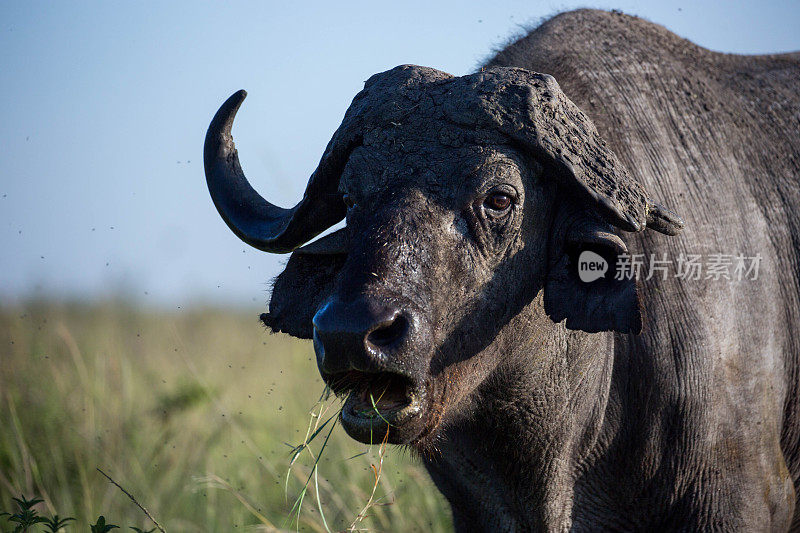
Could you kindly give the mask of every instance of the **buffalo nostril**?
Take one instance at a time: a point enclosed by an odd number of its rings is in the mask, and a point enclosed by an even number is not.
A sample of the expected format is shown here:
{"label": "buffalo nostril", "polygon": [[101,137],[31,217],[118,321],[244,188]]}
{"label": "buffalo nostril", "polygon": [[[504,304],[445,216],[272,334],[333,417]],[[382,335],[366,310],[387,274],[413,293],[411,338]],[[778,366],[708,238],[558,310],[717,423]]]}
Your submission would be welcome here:
{"label": "buffalo nostril", "polygon": [[402,315],[397,315],[394,319],[385,323],[381,324],[370,332],[367,336],[366,340],[368,344],[378,347],[383,347],[388,346],[396,342],[404,336],[409,326],[408,320]]}

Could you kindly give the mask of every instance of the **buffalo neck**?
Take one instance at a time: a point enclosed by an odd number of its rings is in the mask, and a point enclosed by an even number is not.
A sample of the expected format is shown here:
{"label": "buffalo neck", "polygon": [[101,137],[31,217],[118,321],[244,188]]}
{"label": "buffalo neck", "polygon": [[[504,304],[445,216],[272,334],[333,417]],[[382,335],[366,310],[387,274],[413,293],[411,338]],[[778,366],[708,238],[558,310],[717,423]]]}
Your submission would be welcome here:
{"label": "buffalo neck", "polygon": [[541,306],[531,305],[527,312],[509,324],[515,339],[534,339],[530,342],[517,342],[507,347],[502,363],[453,416],[446,418],[438,445],[439,453],[424,460],[434,481],[450,502],[457,530],[501,530],[559,529],[570,522],[574,488],[583,464],[596,453],[597,440],[603,426],[612,373],[614,336],[610,333],[590,334],[566,329],[563,324],[555,324],[546,317]]}

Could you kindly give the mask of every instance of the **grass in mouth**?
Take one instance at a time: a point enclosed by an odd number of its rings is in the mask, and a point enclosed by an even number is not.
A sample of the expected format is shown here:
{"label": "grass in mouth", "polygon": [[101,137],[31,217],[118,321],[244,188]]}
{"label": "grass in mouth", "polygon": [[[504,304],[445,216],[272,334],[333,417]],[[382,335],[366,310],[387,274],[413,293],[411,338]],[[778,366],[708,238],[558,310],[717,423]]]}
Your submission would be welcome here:
{"label": "grass in mouth", "polygon": [[360,416],[365,417],[375,418],[371,415],[375,414],[384,421],[387,425],[391,427],[392,425],[389,421],[384,418],[377,407],[377,404],[382,398],[388,389],[388,384],[384,389],[381,394],[376,401],[371,391],[369,394],[371,403],[371,409],[362,410],[357,413]]}

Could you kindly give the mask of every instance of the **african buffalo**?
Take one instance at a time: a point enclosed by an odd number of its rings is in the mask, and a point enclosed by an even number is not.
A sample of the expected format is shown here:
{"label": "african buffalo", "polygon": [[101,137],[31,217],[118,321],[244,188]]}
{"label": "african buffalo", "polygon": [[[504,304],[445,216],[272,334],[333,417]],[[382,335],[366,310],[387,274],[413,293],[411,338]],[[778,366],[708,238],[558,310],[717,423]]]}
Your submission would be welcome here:
{"label": "african buffalo", "polygon": [[[800,527],[794,488],[800,474],[800,335],[796,330],[800,317],[800,54],[741,56],[708,51],[642,19],[613,12],[583,10],[557,15],[503,50],[476,73],[458,78],[431,68],[406,65],[372,76],[355,98],[310,179],[303,199],[290,210],[271,205],[252,189],[241,170],[229,131],[245,92],[235,93],[216,114],[205,140],[205,168],[210,193],[222,218],[241,239],[262,251],[293,254],[276,282],[264,323],[274,331],[313,340],[320,374],[335,393],[347,398],[340,418],[348,434],[364,443],[382,436],[415,449],[450,503],[457,531],[568,530],[786,530]],[[619,275],[618,266],[637,253],[674,266],[689,257],[759,257],[760,273],[744,279],[703,270],[699,276],[683,276],[671,269],[646,277]],[[593,267],[612,266],[595,281],[582,281],[580,261],[590,251]],[[345,217],[346,228],[301,246]]]}

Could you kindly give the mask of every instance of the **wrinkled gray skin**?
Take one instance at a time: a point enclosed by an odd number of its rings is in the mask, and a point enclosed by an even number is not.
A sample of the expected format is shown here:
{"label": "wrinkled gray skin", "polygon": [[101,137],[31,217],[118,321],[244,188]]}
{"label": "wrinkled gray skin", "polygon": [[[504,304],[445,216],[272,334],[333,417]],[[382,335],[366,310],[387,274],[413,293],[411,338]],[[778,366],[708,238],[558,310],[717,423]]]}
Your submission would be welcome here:
{"label": "wrinkled gray skin", "polygon": [[[237,234],[270,252],[296,248],[347,212],[347,230],[293,253],[285,271],[277,278],[265,323],[274,330],[314,340],[321,374],[342,396],[360,387],[353,382],[384,373],[403,376],[416,410],[390,427],[388,440],[414,448],[451,505],[457,531],[673,530],[782,531],[800,527],[795,514],[795,485],[800,475],[798,408],[798,345],[800,218],[800,54],[737,56],[707,51],[651,23],[621,14],[584,10],[558,15],[496,55],[484,71],[460,79],[423,67],[402,66],[370,79],[349,110],[296,212],[318,197],[329,203],[304,220],[271,217],[257,240],[250,237],[250,215],[236,219],[236,205],[215,194],[215,169],[226,169],[236,155],[224,134],[218,152],[206,150],[206,168],[217,207]],[[675,259],[681,254],[759,254],[763,257],[758,280],[732,281],[661,279],[584,283],[576,279],[574,253],[592,248],[612,260],[625,251]],[[343,416],[343,425],[353,437],[365,441],[364,420]],[[513,200],[507,209],[491,209],[498,190]],[[680,213],[682,223],[656,200]]]}

